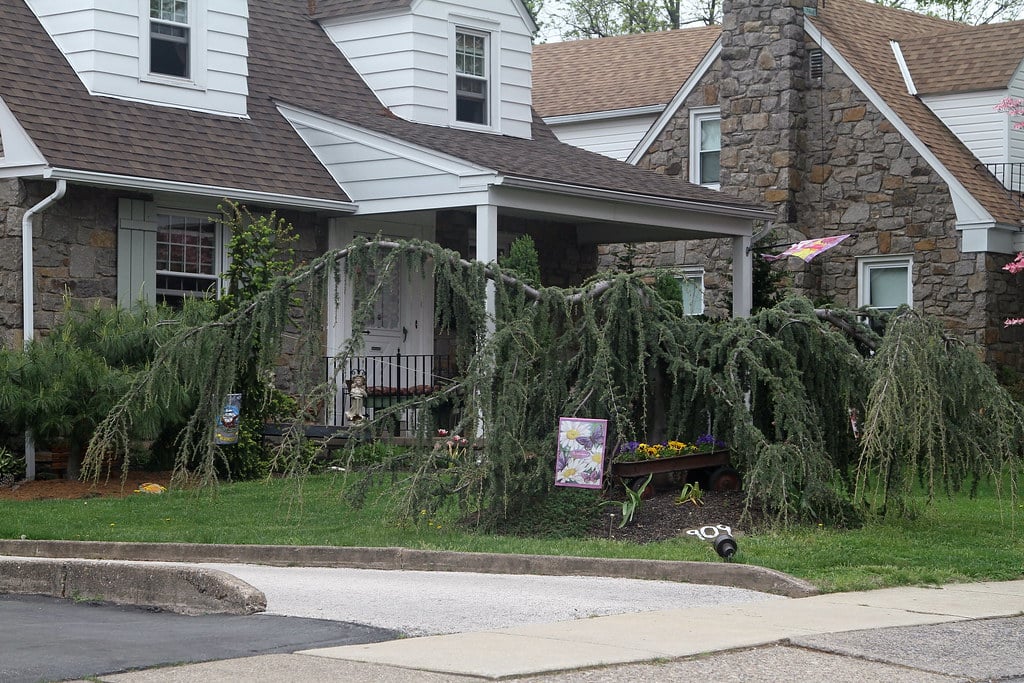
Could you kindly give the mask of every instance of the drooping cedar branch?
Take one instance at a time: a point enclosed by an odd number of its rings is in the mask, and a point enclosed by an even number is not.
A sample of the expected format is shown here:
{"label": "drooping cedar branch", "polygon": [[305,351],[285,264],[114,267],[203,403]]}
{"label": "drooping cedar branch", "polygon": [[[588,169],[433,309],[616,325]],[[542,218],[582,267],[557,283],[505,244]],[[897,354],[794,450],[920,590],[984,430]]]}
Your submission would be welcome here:
{"label": "drooping cedar branch", "polygon": [[[406,512],[435,508],[453,499],[483,524],[497,523],[551,494],[555,432],[560,415],[609,419],[608,455],[625,440],[692,439],[708,431],[729,443],[734,464],[743,472],[747,505],[761,508],[778,522],[811,518],[849,524],[860,515],[852,494],[872,493],[877,501],[905,502],[915,476],[937,487],[953,459],[956,471],[1019,473],[1024,430],[1021,412],[968,347],[929,342],[943,337],[935,326],[913,312],[896,316],[881,343],[850,314],[816,310],[804,299],[791,299],[746,319],[704,321],[681,315],[636,274],[605,274],[577,289],[525,287],[497,265],[471,262],[434,244],[413,241],[361,240],[320,257],[218,321],[183,329],[160,349],[154,361],[94,433],[86,464],[102,462],[107,453],[126,453],[138,410],[159,404],[168,385],[183,385],[201,398],[180,439],[180,468],[210,474],[219,454],[209,435],[222,398],[234,384],[234,362],[255,336],[266,359],[279,359],[288,338],[292,366],[312,368],[323,353],[323,316],[329,292],[347,282],[353,289],[352,329],[362,329],[383,289],[384,276],[401,265],[406,277],[431,277],[434,289],[435,327],[452,340],[459,371],[453,390],[414,399],[393,408],[419,407],[421,445],[402,485]],[[484,434],[477,448],[454,453],[431,448],[431,413],[442,408],[459,418],[454,430],[468,437]],[[335,382],[310,379],[293,387],[299,404],[307,407],[335,394]],[[484,304],[487,281],[496,282],[496,312],[491,333]],[[361,334],[342,344],[342,359],[359,353]],[[296,430],[293,449],[281,459],[309,457]],[[860,441],[850,427],[851,412],[864,416]],[[920,417],[909,423],[899,418],[912,399]],[[378,274],[372,287],[349,274],[359,271]],[[295,307],[294,291],[301,291],[302,306]],[[944,391],[922,391],[930,382]]]}

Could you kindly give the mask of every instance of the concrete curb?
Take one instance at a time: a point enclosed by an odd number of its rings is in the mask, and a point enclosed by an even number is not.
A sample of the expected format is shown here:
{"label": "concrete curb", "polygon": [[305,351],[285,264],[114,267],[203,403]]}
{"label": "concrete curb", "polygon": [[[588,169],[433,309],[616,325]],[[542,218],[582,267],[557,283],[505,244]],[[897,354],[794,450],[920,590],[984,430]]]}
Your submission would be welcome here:
{"label": "concrete curb", "polygon": [[179,562],[239,563],[281,566],[336,567],[373,569],[611,577],[684,582],[697,584],[731,586],[791,597],[806,597],[821,592],[810,583],[771,569],[749,565],[674,561],[595,558],[419,550],[388,548],[157,543],[130,543],[71,541],[0,540],[0,555],[24,557],[77,558]]}
{"label": "concrete curb", "polygon": [[64,598],[156,607],[183,614],[228,614],[243,615],[265,611],[266,599],[263,593],[247,583],[222,571],[206,568],[164,566],[150,563],[73,559],[0,558],[0,593],[42,595]]}

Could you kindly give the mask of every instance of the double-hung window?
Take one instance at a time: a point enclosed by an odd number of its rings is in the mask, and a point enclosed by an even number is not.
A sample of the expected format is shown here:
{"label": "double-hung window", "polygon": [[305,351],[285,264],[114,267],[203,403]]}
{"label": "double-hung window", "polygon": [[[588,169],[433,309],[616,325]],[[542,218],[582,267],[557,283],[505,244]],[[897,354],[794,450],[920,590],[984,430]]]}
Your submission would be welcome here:
{"label": "double-hung window", "polygon": [[196,215],[157,212],[156,250],[156,268],[155,279],[157,301],[180,307],[185,298],[215,296],[217,292],[218,279],[219,225],[210,219]]}
{"label": "double-hung window", "polygon": [[150,0],[150,60],[149,71],[153,74],[184,78],[191,78],[190,49],[190,29],[188,0]]}
{"label": "double-hung window", "polygon": [[884,311],[892,311],[902,305],[912,305],[912,260],[910,256],[889,256],[885,257],[865,257],[858,260],[858,306],[869,307]]}
{"label": "double-hung window", "polygon": [[720,111],[716,109],[697,109],[691,110],[690,157],[690,182],[718,189],[720,180],[720,160],[721,148]]}
{"label": "double-hung window", "polygon": [[490,92],[488,54],[488,35],[482,32],[470,31],[459,28],[455,30],[455,119],[459,122],[489,126]]}
{"label": "double-hung window", "polygon": [[682,298],[684,315],[700,315],[704,313],[704,268],[686,268],[680,273],[676,274],[675,279],[680,287]]}

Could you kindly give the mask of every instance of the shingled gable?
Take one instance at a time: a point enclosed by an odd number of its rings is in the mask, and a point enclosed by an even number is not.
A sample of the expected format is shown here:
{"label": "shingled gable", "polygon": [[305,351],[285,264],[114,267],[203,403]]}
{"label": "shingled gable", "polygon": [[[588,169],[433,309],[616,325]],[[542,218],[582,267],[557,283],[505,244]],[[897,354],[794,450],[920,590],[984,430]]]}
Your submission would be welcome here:
{"label": "shingled gable", "polygon": [[[756,211],[759,207],[674,178],[665,177],[593,154],[559,142],[541,121],[534,119],[532,140],[409,122],[392,115],[378,104],[370,106],[365,103],[372,94],[339,51],[315,24],[305,19],[300,12],[287,10],[285,4],[262,1],[260,5],[277,4],[280,9],[274,20],[274,39],[286,53],[294,53],[287,46],[303,44],[303,52],[293,57],[294,63],[281,62],[277,73],[275,97],[278,101],[375,132],[459,158],[506,176],[527,178],[553,183],[594,188],[634,195],[639,202],[645,196],[689,202],[708,203],[709,208],[722,207]],[[304,73],[307,64],[316,64],[317,72],[314,79]],[[359,95],[353,98],[335,96],[339,92]]]}
{"label": "shingled gable", "polygon": [[956,25],[935,35],[900,38],[898,42],[914,84],[917,94],[944,94],[1006,89],[1014,75],[1021,68],[1024,61],[1024,20],[997,24],[977,26]]}
{"label": "shingled gable", "polygon": [[[971,27],[906,11],[893,9],[862,0],[827,0],[818,10],[816,16],[806,16],[806,26],[811,38],[821,43],[855,80],[859,81],[881,110],[891,112],[895,124],[903,126],[905,133],[923,156],[932,160],[949,185],[959,208],[975,222],[993,221],[1004,226],[1020,226],[1022,212],[999,182],[980,165],[975,157],[920,99],[908,92],[889,41],[909,45],[914,55],[918,48],[929,51],[916,64],[932,59],[934,63],[946,63],[968,50],[975,51],[974,63],[979,67],[992,68],[995,74],[977,74],[978,82],[1002,82],[1011,64],[1024,49],[1021,37],[1024,22],[1013,22],[985,27]],[[669,123],[685,98],[687,88],[704,74],[695,72],[679,72],[675,79],[676,84],[684,83],[673,100],[630,155],[629,162],[635,163]],[[934,66],[923,73],[927,87],[963,87],[962,78],[955,75],[938,78]],[[955,48],[951,59],[935,59],[936,45]],[[983,41],[990,56],[982,57],[972,41],[975,37]],[[635,48],[639,50],[646,36],[638,36]],[[705,59],[701,66],[708,69],[710,61]]]}
{"label": "shingled gable", "polygon": [[178,183],[205,188],[209,194],[231,194],[235,190],[276,196],[286,205],[290,196],[295,203],[337,204],[340,209],[349,199],[272,105],[272,74],[281,58],[268,48],[268,36],[273,34],[272,15],[261,3],[256,3],[252,20],[248,118],[228,117],[105,97],[91,97],[27,6],[21,1],[0,3],[0,51],[6,56],[0,62],[0,96],[36,145],[50,168],[95,174],[94,183],[116,184],[126,178]]}
{"label": "shingled gable", "polygon": [[393,116],[384,108],[300,3],[283,0],[253,0],[250,4],[250,90],[247,120],[89,95],[27,7],[20,2],[0,5],[0,49],[10,57],[0,62],[0,93],[52,168],[87,172],[118,178],[149,179],[189,184],[227,195],[232,188],[287,197],[343,202],[350,200],[274,106],[275,101],[289,103],[355,125],[485,166],[504,176],[528,178],[554,184],[595,188],[631,195],[709,204],[709,208],[756,210],[755,206],[676,179],[654,174],[559,143],[541,122],[535,120],[532,140],[411,123]]}
{"label": "shingled gable", "polygon": [[[941,175],[943,169],[959,210],[983,219],[985,212],[998,223],[1007,226],[1021,226],[1021,211],[999,182],[980,165],[975,157],[921,100],[909,93],[889,40],[921,38],[948,31],[952,23],[917,14],[880,6],[860,0],[829,0],[816,17],[808,17],[808,27],[818,29],[825,48],[832,47],[849,66],[881,100],[875,104],[891,110],[899,122],[907,127],[910,141],[917,140],[920,154],[934,157]],[[1020,33],[1012,30],[991,33],[1006,50],[1019,50]],[[963,186],[967,196],[957,193],[956,184]]]}
{"label": "shingled gable", "polygon": [[581,40],[534,45],[534,109],[544,118],[596,112],[605,112],[657,105],[663,106],[671,100],[678,88],[680,75],[692,72],[721,33],[720,26],[710,26],[653,33],[612,37],[600,40]]}

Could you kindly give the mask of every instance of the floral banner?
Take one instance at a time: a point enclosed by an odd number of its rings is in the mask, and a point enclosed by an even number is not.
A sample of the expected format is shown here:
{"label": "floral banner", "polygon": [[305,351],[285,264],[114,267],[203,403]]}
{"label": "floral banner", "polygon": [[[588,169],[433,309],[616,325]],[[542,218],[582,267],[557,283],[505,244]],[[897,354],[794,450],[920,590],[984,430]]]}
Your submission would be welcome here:
{"label": "floral banner", "polygon": [[555,486],[591,488],[598,489],[602,487],[605,448],[607,431],[607,421],[602,419],[585,419],[561,417],[559,423],[555,476]]}

